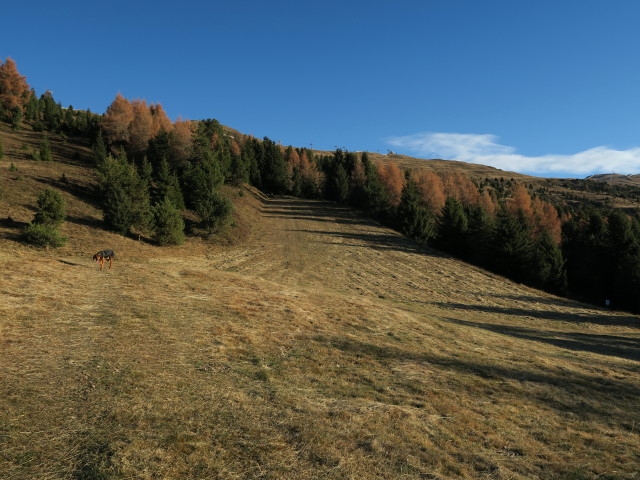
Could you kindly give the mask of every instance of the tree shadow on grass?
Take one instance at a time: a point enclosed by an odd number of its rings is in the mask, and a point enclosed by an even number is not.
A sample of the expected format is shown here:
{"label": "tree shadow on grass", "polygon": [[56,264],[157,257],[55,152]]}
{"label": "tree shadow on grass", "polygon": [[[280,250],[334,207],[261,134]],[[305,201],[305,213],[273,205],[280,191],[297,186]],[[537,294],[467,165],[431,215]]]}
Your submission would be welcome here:
{"label": "tree shadow on grass", "polygon": [[36,181],[63,191],[97,208],[100,208],[99,194],[96,186],[92,185],[88,186],[74,180],[66,178],[57,180],[49,177],[33,177]]}
{"label": "tree shadow on grass", "polygon": [[[560,368],[539,367],[528,369],[518,368],[497,363],[493,364],[485,361],[469,360],[430,353],[412,352],[388,345],[375,345],[350,338],[334,337],[315,337],[315,340],[327,343],[332,347],[359,358],[365,357],[388,365],[395,362],[403,363],[410,362],[435,365],[444,369],[462,374],[470,374],[490,382],[499,382],[498,388],[514,390],[511,386],[502,383],[506,381],[529,382],[549,386],[552,390],[537,390],[534,394],[529,388],[526,395],[559,411],[570,412],[585,418],[596,416],[609,418],[611,414],[611,403],[621,406],[618,415],[620,419],[629,422],[637,420],[637,415],[629,402],[640,395],[640,388],[632,383],[610,378],[605,379],[596,375],[592,376],[575,372],[568,372]],[[557,395],[558,390],[562,390],[566,395]]]}
{"label": "tree shadow on grass", "polygon": [[77,225],[81,225],[94,228],[100,228],[104,226],[103,220],[90,217],[82,217],[70,215],[66,215],[65,221],[76,224]]}
{"label": "tree shadow on grass", "polygon": [[636,338],[612,335],[588,334],[577,332],[563,332],[501,325],[450,318],[443,318],[447,321],[461,325],[482,329],[496,333],[523,339],[550,344],[562,348],[575,351],[581,351],[622,358],[636,361],[640,361],[640,339]]}
{"label": "tree shadow on grass", "polygon": [[326,242],[327,244],[369,248],[375,250],[392,250],[406,253],[419,254],[432,257],[446,257],[439,252],[426,247],[398,235],[379,233],[364,233],[329,231],[321,231],[305,229],[290,230],[290,231],[321,235],[333,238],[340,238],[348,240],[352,240],[360,243],[344,243]]}
{"label": "tree shadow on grass", "polygon": [[546,320],[574,323],[588,323],[609,326],[620,326],[640,328],[640,317],[630,315],[622,316],[615,316],[599,315],[596,313],[572,313],[553,310],[540,310],[520,308],[482,305],[475,304],[473,305],[450,302],[434,302],[431,304],[447,309],[473,311],[503,315],[509,316],[530,317]]}
{"label": "tree shadow on grass", "polygon": [[11,216],[0,219],[0,227],[3,228],[9,229],[9,232],[2,235],[6,239],[18,242],[22,240],[22,233],[25,228],[28,224],[28,222],[25,222],[14,220]]}

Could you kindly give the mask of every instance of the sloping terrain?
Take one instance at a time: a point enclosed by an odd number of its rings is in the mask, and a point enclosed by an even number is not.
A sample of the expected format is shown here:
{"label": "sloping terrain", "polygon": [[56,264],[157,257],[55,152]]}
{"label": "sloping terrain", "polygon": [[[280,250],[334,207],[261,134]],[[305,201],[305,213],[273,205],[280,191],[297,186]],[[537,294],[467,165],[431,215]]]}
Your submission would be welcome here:
{"label": "sloping terrain", "polygon": [[[103,231],[92,188],[92,175],[80,158],[67,161],[62,153],[52,164],[19,157],[22,146],[6,143],[7,158],[0,163],[0,476],[4,479],[323,479],[487,479],[637,479],[640,468],[640,317],[578,304],[532,290],[417,245],[394,232],[333,203],[268,197],[250,188],[226,190],[236,206],[234,227],[219,241],[190,240],[182,247],[161,248]],[[32,218],[37,192],[46,185],[60,189],[67,200],[69,216],[61,231],[70,238],[65,248],[44,251],[19,244],[19,229]],[[118,255],[113,269],[100,271],[90,256],[102,248],[114,248]],[[66,146],[57,139],[51,139],[55,154]],[[19,171],[7,170],[13,160]]]}
{"label": "sloping terrain", "polygon": [[[233,192],[238,220],[254,226],[244,242],[229,246],[197,244],[165,250],[94,230],[94,245],[79,245],[81,221],[67,230],[69,245],[60,250],[42,252],[21,246],[7,236],[0,240],[0,263],[4,269],[0,291],[0,477],[10,479],[197,478],[636,478],[640,466],[637,399],[640,392],[638,317],[573,304],[512,283],[413,244],[393,232],[329,203],[263,197],[256,191]],[[112,270],[99,271],[89,256],[100,246],[117,248],[119,258]]]}

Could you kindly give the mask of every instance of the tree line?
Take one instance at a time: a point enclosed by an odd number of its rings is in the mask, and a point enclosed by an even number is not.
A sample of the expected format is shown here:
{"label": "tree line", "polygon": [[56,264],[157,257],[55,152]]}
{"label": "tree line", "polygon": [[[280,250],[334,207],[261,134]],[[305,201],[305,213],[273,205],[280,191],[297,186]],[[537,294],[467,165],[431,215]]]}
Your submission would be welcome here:
{"label": "tree line", "polygon": [[60,108],[49,93],[37,99],[9,60],[0,66],[0,116],[11,124],[20,116],[42,130],[80,135],[91,140],[105,223],[109,229],[124,234],[147,233],[160,245],[183,243],[186,232],[209,234],[217,231],[229,220],[232,208],[230,201],[219,191],[223,184],[240,185],[246,182],[270,194],[284,194],[332,201],[352,206],[423,244],[428,245],[522,283],[562,295],[571,295],[591,302],[640,311],[637,294],[640,283],[640,223],[637,217],[618,210],[580,203],[552,203],[543,193],[516,181],[499,178],[478,180],[456,172],[442,173],[430,170],[404,171],[392,162],[372,162],[366,152],[351,152],[338,149],[330,155],[318,155],[306,148],[285,147],[268,138],[258,139],[227,130],[214,119],[171,122],[160,104],[148,104],[143,100],[129,100],[118,94],[103,116]]}

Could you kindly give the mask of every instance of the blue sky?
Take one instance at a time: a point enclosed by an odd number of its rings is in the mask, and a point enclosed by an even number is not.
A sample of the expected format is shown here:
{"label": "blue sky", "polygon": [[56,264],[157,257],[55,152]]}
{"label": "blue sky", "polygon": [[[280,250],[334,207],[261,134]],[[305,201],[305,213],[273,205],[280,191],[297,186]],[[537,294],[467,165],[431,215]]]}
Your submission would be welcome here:
{"label": "blue sky", "polygon": [[420,157],[464,160],[541,176],[583,177],[592,173],[640,173],[640,2],[629,0],[561,0],[515,1],[511,0],[383,1],[206,1],[115,1],[105,2],[11,2],[2,6],[3,21],[0,60],[11,56],[38,94],[49,88],[60,103],[103,113],[119,91],[126,97],[161,103],[171,118],[213,118],[240,131],[297,146],[401,153]]}

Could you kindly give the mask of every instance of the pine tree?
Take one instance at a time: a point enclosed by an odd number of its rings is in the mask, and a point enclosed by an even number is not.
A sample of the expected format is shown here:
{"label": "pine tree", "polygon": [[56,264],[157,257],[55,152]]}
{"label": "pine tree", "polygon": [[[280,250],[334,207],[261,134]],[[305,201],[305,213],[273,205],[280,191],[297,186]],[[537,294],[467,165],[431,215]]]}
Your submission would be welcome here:
{"label": "pine tree", "polygon": [[154,233],[153,237],[156,242],[162,246],[171,245],[178,245],[184,243],[185,238],[184,229],[185,225],[179,210],[175,207],[173,203],[169,198],[165,197],[164,199],[153,207],[154,221]]}
{"label": "pine tree", "polygon": [[13,130],[17,130],[20,127],[23,117],[22,109],[18,106],[17,106],[10,110],[10,118],[9,118]]}
{"label": "pine tree", "polygon": [[201,226],[209,233],[213,233],[217,231],[226,224],[231,215],[233,207],[229,199],[225,197],[215,190],[208,195],[200,197],[194,208],[201,220]]}
{"label": "pine tree", "polygon": [[364,207],[366,202],[366,171],[361,157],[357,157],[354,164],[350,177],[349,202],[350,204],[360,208]]}
{"label": "pine tree", "polygon": [[598,210],[593,209],[587,212],[579,212],[563,226],[563,255],[566,260],[566,268],[569,291],[593,302],[601,304],[608,298],[609,268],[609,256],[606,248],[607,240],[607,225],[602,215]]}
{"label": "pine tree", "polygon": [[243,150],[237,142],[233,140],[230,145],[231,161],[231,172],[230,179],[236,186],[249,181],[249,167],[247,163],[247,159],[243,156]]}
{"label": "pine tree", "polygon": [[531,278],[531,261],[533,248],[532,244],[531,227],[526,214],[521,208],[514,213],[503,207],[498,214],[492,240],[492,249],[493,257],[491,263],[492,267],[499,273],[519,282],[525,282]]}
{"label": "pine tree", "polygon": [[282,194],[287,192],[290,188],[290,181],[286,164],[283,153],[278,145],[267,137],[263,138],[263,154],[262,158],[258,158],[258,163],[260,167],[260,173],[262,188],[266,193],[277,194]]}
{"label": "pine tree", "polygon": [[53,161],[50,144],[49,143],[46,133],[43,137],[40,147],[39,152],[39,156],[40,160],[45,161],[49,161],[49,162]]}
{"label": "pine tree", "polygon": [[434,218],[430,211],[421,203],[419,193],[416,185],[408,170],[405,175],[405,181],[397,211],[396,223],[402,232],[409,237],[419,242],[426,243],[430,241],[436,234],[436,223]]}
{"label": "pine tree", "polygon": [[50,188],[47,188],[39,194],[37,201],[38,207],[34,218],[34,222],[37,223],[58,226],[66,219],[66,202],[59,192]]}
{"label": "pine tree", "polygon": [[101,164],[107,157],[108,153],[102,132],[102,130],[99,130],[92,148],[92,156],[94,164],[97,165]]}
{"label": "pine tree", "polygon": [[166,158],[163,158],[154,174],[154,178],[152,184],[152,201],[157,204],[166,199],[170,201],[176,209],[181,210],[185,208],[184,200],[177,176],[171,173]]}
{"label": "pine tree", "polygon": [[468,221],[467,238],[467,243],[463,257],[473,263],[485,267],[489,265],[489,256],[494,226],[494,218],[481,205],[470,205],[466,207],[466,213]]}
{"label": "pine tree", "polygon": [[39,104],[38,99],[33,89],[32,88],[29,94],[29,98],[25,110],[25,119],[29,121],[35,121],[40,119],[38,117],[39,113]]}
{"label": "pine tree", "polygon": [[47,92],[41,96],[39,101],[40,105],[40,110],[42,113],[42,119],[45,129],[52,132],[59,131],[62,121],[62,107],[56,103],[52,96],[51,92]]}
{"label": "pine tree", "polygon": [[142,231],[148,229],[151,222],[151,212],[148,185],[141,179],[135,166],[129,163],[126,155],[122,154],[116,158],[109,155],[98,167],[103,203],[103,214],[105,222],[108,228],[122,234],[128,233],[134,227]]}
{"label": "pine tree", "polygon": [[374,217],[381,218],[386,216],[389,206],[389,197],[379,177],[376,166],[369,160],[368,156],[366,152],[362,154],[361,158],[365,171],[366,176],[365,191],[365,202],[364,206],[366,211],[370,212]]}
{"label": "pine tree", "polygon": [[346,203],[349,196],[349,178],[346,170],[344,166],[340,163],[338,163],[336,169],[334,179],[335,184],[333,189],[336,195],[335,200],[340,203]]}
{"label": "pine tree", "polygon": [[25,227],[22,233],[22,238],[26,243],[43,248],[63,246],[66,242],[67,238],[61,235],[58,229],[60,225],[66,218],[66,204],[64,199],[60,193],[50,188],[47,188],[39,194],[37,200],[38,208],[34,217],[34,220]]}
{"label": "pine tree", "polygon": [[437,247],[454,255],[461,256],[465,253],[467,241],[466,237],[468,229],[468,220],[462,204],[455,197],[448,197],[442,210],[439,220],[438,232],[434,243]]}
{"label": "pine tree", "polygon": [[608,297],[613,301],[615,306],[626,308],[637,311],[640,305],[640,301],[637,297],[640,290],[640,249],[639,240],[636,235],[637,227],[629,216],[618,210],[614,210],[608,217],[608,226],[606,256],[606,260],[608,268],[607,277]]}
{"label": "pine tree", "polygon": [[567,279],[562,252],[559,246],[548,231],[543,230],[533,244],[531,277],[533,286],[561,295],[566,294],[567,283]]}

